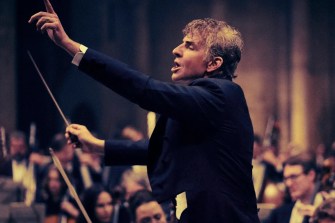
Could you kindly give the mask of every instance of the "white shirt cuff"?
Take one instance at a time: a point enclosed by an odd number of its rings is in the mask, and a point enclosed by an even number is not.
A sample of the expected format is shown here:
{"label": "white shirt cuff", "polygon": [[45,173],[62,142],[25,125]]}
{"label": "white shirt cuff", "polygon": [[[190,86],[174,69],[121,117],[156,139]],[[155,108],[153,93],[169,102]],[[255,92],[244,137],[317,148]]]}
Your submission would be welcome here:
{"label": "white shirt cuff", "polygon": [[74,55],[76,56],[73,57],[72,64],[73,64],[77,66],[79,66],[80,63],[82,59],[88,48],[86,46],[82,45],[80,45],[79,49],[80,51]]}

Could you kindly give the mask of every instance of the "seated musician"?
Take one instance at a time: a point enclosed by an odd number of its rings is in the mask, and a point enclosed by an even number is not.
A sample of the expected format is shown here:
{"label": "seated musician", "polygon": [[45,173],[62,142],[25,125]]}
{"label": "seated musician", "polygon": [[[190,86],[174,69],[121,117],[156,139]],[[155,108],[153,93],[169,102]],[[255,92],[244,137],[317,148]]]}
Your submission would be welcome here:
{"label": "seated musician", "polygon": [[315,209],[315,196],[318,191],[318,187],[316,181],[316,168],[315,159],[309,154],[304,153],[294,156],[288,158],[284,163],[284,170],[283,174],[285,186],[286,186],[293,202],[288,203],[284,204],[277,208],[273,210],[268,218],[263,222],[268,223],[288,223],[292,222],[301,223],[308,223],[308,219],[312,216]]}
{"label": "seated musician", "polygon": [[[130,223],[130,218],[128,210],[123,206],[118,205],[120,204],[114,204],[113,199],[111,193],[107,190],[101,185],[96,184],[91,187],[87,189],[83,192],[82,201],[86,211],[90,219],[94,223]],[[77,223],[85,223],[87,222],[83,213],[82,212],[78,218]]]}
{"label": "seated musician", "polygon": [[[56,167],[53,165],[49,165],[46,171],[46,174],[43,180],[42,186],[39,197],[37,201],[46,204],[46,210],[44,223],[51,223],[64,222],[65,218],[67,223],[74,222],[79,215],[79,211],[74,202],[70,197],[67,186],[64,181]],[[63,219],[63,221],[60,220]]]}

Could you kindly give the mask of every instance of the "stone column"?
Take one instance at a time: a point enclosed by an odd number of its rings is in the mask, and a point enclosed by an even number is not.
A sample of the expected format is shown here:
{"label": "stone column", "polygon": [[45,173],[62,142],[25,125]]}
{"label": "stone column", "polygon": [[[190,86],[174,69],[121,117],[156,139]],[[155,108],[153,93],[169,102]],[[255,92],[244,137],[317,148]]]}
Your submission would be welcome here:
{"label": "stone column", "polygon": [[309,74],[308,67],[308,7],[308,1],[293,0],[292,3],[292,27],[291,58],[292,58],[291,75],[291,141],[303,148],[307,147],[309,143],[308,135],[309,125],[308,97]]}
{"label": "stone column", "polygon": [[[136,67],[142,72],[146,73],[150,73],[149,52],[149,41],[150,35],[148,25],[148,14],[149,0],[141,0],[143,1],[138,1],[134,13],[135,18],[136,16],[135,29],[135,48],[136,46],[135,61]],[[137,126],[142,130],[144,134],[148,133],[147,118],[148,111],[145,111],[137,106],[136,110]]]}

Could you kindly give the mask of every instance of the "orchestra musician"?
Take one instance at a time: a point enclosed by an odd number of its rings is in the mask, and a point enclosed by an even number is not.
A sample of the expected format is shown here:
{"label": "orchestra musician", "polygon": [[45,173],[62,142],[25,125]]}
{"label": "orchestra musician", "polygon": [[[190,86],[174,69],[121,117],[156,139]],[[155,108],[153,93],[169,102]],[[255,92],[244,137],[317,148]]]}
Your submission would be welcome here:
{"label": "orchestra musician", "polygon": [[42,186],[40,193],[38,202],[45,204],[46,208],[44,223],[75,223],[76,219],[79,215],[79,211],[74,204],[74,203],[69,197],[68,189],[57,168],[53,165],[49,165],[46,170],[46,174],[43,179]]}
{"label": "orchestra musician", "polygon": [[[54,151],[55,155],[57,156],[63,167],[69,174],[69,176],[78,194],[81,194],[83,190],[91,186],[95,182],[101,182],[101,172],[95,170],[88,165],[85,164],[89,162],[93,163],[92,159],[88,159],[86,154],[84,154],[85,158],[85,163],[82,162],[81,155],[79,151],[75,153],[75,149],[71,146],[67,144],[67,141],[63,133],[56,133],[53,138],[50,146]],[[47,165],[52,165],[52,160],[51,162]]]}
{"label": "orchestra musician", "polygon": [[33,168],[35,164],[39,164],[39,162],[34,162],[38,159],[33,159],[28,148],[26,136],[24,132],[18,131],[13,131],[9,137],[9,156],[5,161],[0,164],[0,176],[10,177],[15,183],[21,183],[24,189],[22,197],[18,198],[18,201],[25,201],[28,206],[35,200],[36,184],[37,169]]}
{"label": "orchestra musician", "polygon": [[[168,222],[166,216],[161,205],[155,200],[150,191],[146,190],[139,190],[133,195],[132,196],[129,201],[129,207],[132,218],[134,223],[150,222],[161,223],[166,223]],[[173,220],[169,221],[169,222],[173,222]]]}
{"label": "orchestra musician", "polygon": [[311,154],[307,153],[303,153],[301,154],[295,155],[288,158],[284,163],[283,177],[285,185],[288,190],[292,200],[293,201],[289,203],[285,203],[279,207],[273,210],[269,216],[264,222],[267,223],[287,223],[291,222],[304,223],[308,223],[310,218],[313,214],[315,208],[318,204],[319,201],[315,198],[319,190],[319,183],[317,180],[317,175],[315,159]]}
{"label": "orchestra musician", "polygon": [[[85,190],[82,197],[82,201],[85,208],[93,223],[130,223],[130,218],[128,210],[125,207],[113,202],[112,194],[107,190],[100,184],[95,184],[89,188]],[[87,223],[82,213],[78,218],[77,223]]]}

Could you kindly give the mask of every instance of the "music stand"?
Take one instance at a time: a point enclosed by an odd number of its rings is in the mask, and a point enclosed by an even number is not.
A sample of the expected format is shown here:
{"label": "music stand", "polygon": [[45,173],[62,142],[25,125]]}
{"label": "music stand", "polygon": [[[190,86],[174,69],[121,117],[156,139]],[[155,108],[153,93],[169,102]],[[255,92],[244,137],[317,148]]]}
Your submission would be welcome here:
{"label": "music stand", "polygon": [[23,191],[24,189],[22,185],[18,183],[15,183],[11,178],[5,177],[0,177],[0,204],[8,204],[13,202],[22,201],[23,199]]}
{"label": "music stand", "polygon": [[10,222],[13,223],[43,223],[45,215],[45,205],[43,204],[34,204],[30,206],[26,206],[25,203],[21,202],[10,203]]}
{"label": "music stand", "polygon": [[9,209],[9,205],[6,205],[0,204],[0,223],[8,223],[9,221],[10,213]]}

